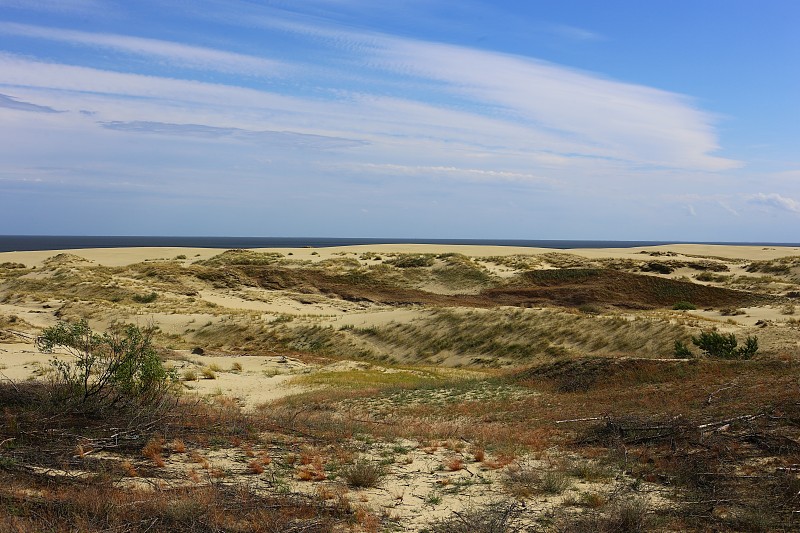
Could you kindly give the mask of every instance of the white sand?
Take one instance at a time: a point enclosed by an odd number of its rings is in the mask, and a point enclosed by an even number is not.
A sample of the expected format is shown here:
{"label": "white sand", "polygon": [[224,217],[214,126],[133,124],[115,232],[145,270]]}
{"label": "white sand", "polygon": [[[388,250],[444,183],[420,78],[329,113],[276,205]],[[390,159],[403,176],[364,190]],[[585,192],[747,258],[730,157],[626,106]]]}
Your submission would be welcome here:
{"label": "white sand", "polygon": [[[385,244],[319,248],[273,248],[255,249],[255,251],[288,254],[294,259],[322,260],[337,257],[353,257],[365,252],[384,253],[459,253],[471,256],[537,255],[555,252],[571,253],[591,259],[602,258],[639,258],[648,257],[639,252],[672,252],[680,254],[705,255],[750,260],[764,260],[787,256],[800,255],[800,247],[714,245],[682,244],[628,248],[574,249],[561,250],[557,249],[502,246],[404,244]],[[139,247],[135,248],[108,248],[13,252],[0,252],[0,262],[16,262],[31,266],[40,266],[43,261],[60,253],[68,253],[81,257],[99,265],[112,266],[122,266],[149,260],[171,260],[182,254],[188,258],[182,261],[188,263],[202,259],[207,259],[225,251],[224,249],[194,248]]]}

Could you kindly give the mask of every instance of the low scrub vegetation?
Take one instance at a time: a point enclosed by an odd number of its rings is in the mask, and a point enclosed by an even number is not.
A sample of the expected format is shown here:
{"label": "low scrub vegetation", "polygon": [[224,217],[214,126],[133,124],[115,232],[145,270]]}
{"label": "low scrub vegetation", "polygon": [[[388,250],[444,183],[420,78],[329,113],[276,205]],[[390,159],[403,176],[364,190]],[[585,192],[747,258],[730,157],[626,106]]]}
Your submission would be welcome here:
{"label": "low scrub vegetation", "polygon": [[349,486],[356,488],[366,488],[377,487],[385,475],[385,469],[381,464],[366,460],[359,460],[351,464],[342,467],[339,473]]}
{"label": "low scrub vegetation", "polygon": [[55,326],[45,329],[36,340],[38,348],[48,354],[59,348],[67,350],[75,359],[52,358],[51,365],[54,370],[54,390],[68,402],[78,405],[82,409],[102,409],[116,406],[121,403],[132,403],[145,404],[158,402],[177,378],[173,373],[165,370],[152,344],[153,329],[141,330],[133,325],[113,327],[109,332],[99,334],[91,330],[84,319],[73,324],[60,322]]}

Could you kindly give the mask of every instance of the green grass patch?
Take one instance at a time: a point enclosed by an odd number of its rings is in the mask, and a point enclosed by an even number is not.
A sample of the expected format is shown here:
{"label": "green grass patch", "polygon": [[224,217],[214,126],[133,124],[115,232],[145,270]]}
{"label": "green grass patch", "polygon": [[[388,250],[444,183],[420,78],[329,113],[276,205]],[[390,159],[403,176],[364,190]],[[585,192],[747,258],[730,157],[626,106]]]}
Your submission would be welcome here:
{"label": "green grass patch", "polygon": [[369,370],[351,370],[323,372],[300,376],[293,379],[291,383],[317,387],[328,387],[353,390],[359,389],[413,388],[433,385],[443,380],[437,373],[430,371],[408,370],[389,371]]}

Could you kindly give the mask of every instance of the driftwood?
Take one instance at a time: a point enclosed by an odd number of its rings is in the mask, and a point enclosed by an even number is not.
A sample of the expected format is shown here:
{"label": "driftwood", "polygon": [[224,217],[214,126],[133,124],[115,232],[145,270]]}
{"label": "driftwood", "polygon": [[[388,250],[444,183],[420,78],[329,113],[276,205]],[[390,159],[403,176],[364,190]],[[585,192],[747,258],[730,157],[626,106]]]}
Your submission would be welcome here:
{"label": "driftwood", "polygon": [[716,395],[722,392],[736,387],[738,383],[735,380],[718,389],[714,391],[709,394],[706,400],[706,405],[711,405],[715,395]]}
{"label": "driftwood", "polygon": [[606,420],[610,418],[607,416],[602,416],[598,417],[579,418],[575,419],[559,420],[554,423],[558,424],[580,422]]}

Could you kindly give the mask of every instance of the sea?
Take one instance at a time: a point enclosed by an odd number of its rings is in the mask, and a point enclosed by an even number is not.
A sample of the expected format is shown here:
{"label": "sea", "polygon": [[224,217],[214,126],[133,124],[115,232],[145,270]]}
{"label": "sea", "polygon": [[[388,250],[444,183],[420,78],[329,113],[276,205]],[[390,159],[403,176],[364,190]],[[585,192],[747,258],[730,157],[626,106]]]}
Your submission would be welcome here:
{"label": "sea", "polygon": [[[0,252],[102,248],[139,247],[182,247],[227,249],[250,248],[281,248],[326,247],[379,244],[430,244],[507,246],[561,249],[584,248],[620,248],[687,243],[686,241],[632,241],[600,240],[530,240],[508,239],[436,239],[414,238],[333,238],[311,237],[254,237],[180,236],[74,236],[52,235],[0,235]],[[788,247],[799,247],[798,243],[740,242],[694,242],[690,244],[707,244]]]}

